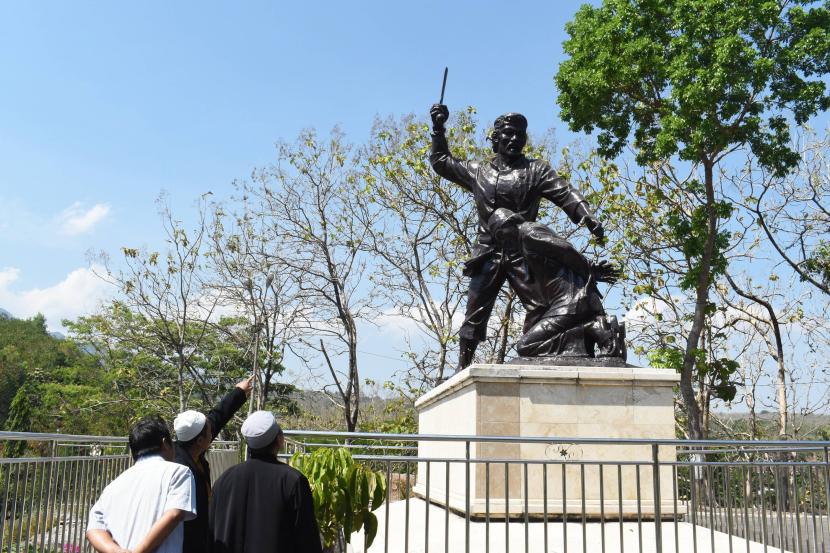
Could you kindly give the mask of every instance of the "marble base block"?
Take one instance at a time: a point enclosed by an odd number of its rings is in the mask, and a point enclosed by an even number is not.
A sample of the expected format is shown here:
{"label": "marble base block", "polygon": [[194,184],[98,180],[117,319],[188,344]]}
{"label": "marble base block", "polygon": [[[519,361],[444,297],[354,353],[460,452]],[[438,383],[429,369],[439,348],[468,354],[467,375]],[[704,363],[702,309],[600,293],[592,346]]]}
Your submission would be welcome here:
{"label": "marble base block", "polygon": [[[614,519],[655,517],[655,485],[659,486],[660,516],[677,513],[672,466],[662,466],[655,480],[653,471],[654,451],[650,444],[560,443],[420,441],[418,457],[437,460],[419,463],[415,491],[416,495],[459,512],[467,512],[467,482],[469,478],[469,512],[475,517],[533,516],[581,517]],[[622,438],[671,439],[675,437],[673,398],[679,375],[674,370],[634,367],[607,367],[474,364],[418,399],[419,434],[613,439]],[[673,446],[659,446],[657,453],[660,462],[673,462],[677,457]]]}

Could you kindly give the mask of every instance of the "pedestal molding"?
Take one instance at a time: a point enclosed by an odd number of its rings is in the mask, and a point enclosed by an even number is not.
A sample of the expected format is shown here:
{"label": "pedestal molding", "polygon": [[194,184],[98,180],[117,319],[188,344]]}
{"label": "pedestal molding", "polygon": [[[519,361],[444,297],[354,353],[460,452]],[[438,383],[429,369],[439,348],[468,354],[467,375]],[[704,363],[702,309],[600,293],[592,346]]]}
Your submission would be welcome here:
{"label": "pedestal molding", "polygon": [[519,382],[523,383],[556,384],[609,385],[628,386],[672,386],[680,382],[680,374],[672,369],[667,369],[644,367],[616,367],[572,366],[549,368],[541,368],[537,365],[518,365],[474,364],[460,372],[419,398],[415,404],[415,408],[420,411],[439,399],[456,392],[476,382],[496,383],[503,382]]}

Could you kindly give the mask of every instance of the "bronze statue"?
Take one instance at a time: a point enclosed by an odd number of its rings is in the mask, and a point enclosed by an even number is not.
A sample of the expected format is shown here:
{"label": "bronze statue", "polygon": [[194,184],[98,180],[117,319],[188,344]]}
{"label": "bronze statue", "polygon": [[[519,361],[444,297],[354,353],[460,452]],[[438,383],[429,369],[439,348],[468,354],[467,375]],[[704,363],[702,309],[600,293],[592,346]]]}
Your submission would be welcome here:
{"label": "bronze statue", "polygon": [[541,199],[545,198],[559,206],[575,224],[584,224],[598,239],[604,236],[603,226],[593,213],[583,196],[553,170],[547,161],[525,158],[523,149],[527,141],[527,120],[522,114],[508,113],[496,118],[491,138],[495,158],[484,161],[460,161],[450,154],[445,134],[445,124],[449,115],[448,107],[440,103],[432,106],[430,113],[433,123],[431,163],[436,173],[473,193],[479,221],[477,243],[470,258],[465,265],[464,274],[471,278],[464,321],[460,330],[459,370],[470,364],[478,343],[485,339],[487,323],[499,292],[506,279],[516,292],[527,310],[526,331],[533,327],[527,325],[543,318],[543,314],[548,310],[532,290],[533,283],[528,273],[528,266],[520,253],[507,251],[496,242],[487,223],[498,208],[508,209],[526,222],[536,222]]}

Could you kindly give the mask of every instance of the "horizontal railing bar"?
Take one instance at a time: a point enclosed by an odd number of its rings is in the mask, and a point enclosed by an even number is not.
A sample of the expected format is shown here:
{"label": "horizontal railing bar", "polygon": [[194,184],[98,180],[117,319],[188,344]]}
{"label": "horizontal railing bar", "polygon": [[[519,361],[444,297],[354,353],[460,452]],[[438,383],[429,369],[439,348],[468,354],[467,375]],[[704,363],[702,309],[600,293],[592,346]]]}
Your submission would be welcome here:
{"label": "horizontal railing bar", "polygon": [[738,461],[731,462],[727,461],[662,461],[658,464],[662,466],[725,466],[731,467],[734,466],[752,466],[765,467],[769,466],[808,467],[823,467],[828,464],[823,461]]}
{"label": "horizontal railing bar", "polygon": [[[0,431],[0,441],[7,440],[46,441],[53,441],[68,442],[72,444],[85,443],[92,445],[103,443],[121,443],[125,444],[129,441],[127,437],[111,436],[78,435],[66,434],[5,431]],[[217,440],[212,443],[213,446],[220,445],[238,445],[239,442],[234,440]],[[67,446],[70,444],[58,444]]]}
{"label": "horizontal railing bar", "polygon": [[409,462],[407,463],[419,462],[424,463],[429,462],[444,463],[448,462],[457,464],[459,463],[482,464],[488,463],[493,464],[542,465],[548,464],[555,465],[596,465],[615,466],[619,465],[628,466],[640,465],[645,466],[651,466],[654,462],[645,460],[641,461],[624,461],[614,462],[591,460],[532,460],[496,458],[477,459],[473,458],[468,459],[463,457],[459,458],[451,457],[447,458],[433,457],[401,456],[388,456],[354,455],[354,460],[375,461]]}
{"label": "horizontal railing bar", "polygon": [[120,455],[106,455],[84,456],[49,457],[25,458],[0,458],[0,465],[31,463],[38,463],[61,462],[81,460],[85,461],[94,460],[113,460],[129,458],[129,455],[124,454]]}
{"label": "horizontal railing bar", "polygon": [[[564,444],[609,444],[632,445],[655,445],[699,447],[711,447],[730,446],[757,449],[761,446],[776,446],[790,451],[795,447],[814,449],[830,448],[830,441],[815,441],[757,440],[753,441],[735,440],[691,440],[635,438],[603,438],[512,436],[445,435],[425,434],[394,434],[328,431],[287,430],[283,433],[288,437],[301,436],[349,440],[362,439],[380,441],[442,442],[531,443]],[[78,435],[0,431],[0,440],[59,441],[78,443],[127,443],[127,437]],[[702,453],[697,450],[684,450],[685,453]],[[231,440],[225,443],[236,443]]]}
{"label": "horizontal railing bar", "polygon": [[[493,464],[540,465],[583,465],[612,467],[617,466],[651,466],[655,463],[651,460],[642,460],[638,461],[624,460],[615,461],[590,459],[582,460],[561,460],[553,459],[541,460],[527,459],[489,458],[441,457],[431,457],[379,455],[353,455],[354,460],[408,463],[425,463],[429,462],[442,463],[450,462],[456,464],[460,463],[481,464],[489,463]],[[662,467],[719,466],[731,466],[770,467],[774,466],[801,467],[822,467],[826,464],[820,461],[814,462],[733,462],[704,462],[660,461],[658,465]],[[290,459],[293,455],[287,454],[279,454],[280,458]]]}
{"label": "horizontal railing bar", "polygon": [[417,445],[409,446],[378,445],[362,444],[355,444],[351,443],[347,444],[332,444],[321,442],[292,442],[290,443],[303,447],[325,447],[333,445],[337,445],[338,447],[350,449],[373,449],[396,450],[412,450],[417,448]]}
{"label": "horizontal railing bar", "polygon": [[407,434],[395,434],[348,432],[320,431],[285,430],[284,435],[289,436],[300,436],[341,438],[345,440],[363,439],[397,441],[411,441],[422,442],[439,441],[462,442],[503,442],[526,443],[575,444],[666,445],[705,446],[746,446],[750,444],[758,446],[777,446],[789,448],[793,446],[808,446],[817,448],[830,447],[830,441],[797,441],[763,440],[748,441],[736,440],[689,440],[667,439],[629,438],[589,438],[567,437],[493,436],[461,435]]}
{"label": "horizontal railing bar", "polygon": [[0,441],[5,440],[47,441],[60,441],[77,443],[80,442],[106,443],[127,443],[127,437],[101,436],[60,434],[50,433],[16,432],[10,431],[0,431]]}
{"label": "horizontal railing bar", "polygon": [[817,447],[800,447],[770,448],[763,447],[753,448],[729,449],[694,450],[679,449],[675,452],[679,455],[688,454],[724,454],[729,453],[733,454],[744,453],[755,453],[759,452],[768,453],[782,452],[805,451],[823,451],[824,447],[822,445]]}
{"label": "horizontal railing bar", "polygon": [[[409,463],[425,463],[429,462],[442,463],[450,462],[456,464],[460,463],[481,464],[489,463],[493,464],[542,465],[583,465],[612,467],[620,465],[625,466],[651,466],[655,462],[651,460],[630,460],[566,459],[524,459],[489,457],[485,458],[443,457],[402,456],[386,455],[352,455],[355,460]],[[669,467],[674,466],[757,466],[824,466],[823,462],[804,463],[770,462],[747,463],[743,462],[730,463],[726,462],[680,462],[660,461],[659,466]],[[291,458],[290,454],[279,454],[283,458]]]}

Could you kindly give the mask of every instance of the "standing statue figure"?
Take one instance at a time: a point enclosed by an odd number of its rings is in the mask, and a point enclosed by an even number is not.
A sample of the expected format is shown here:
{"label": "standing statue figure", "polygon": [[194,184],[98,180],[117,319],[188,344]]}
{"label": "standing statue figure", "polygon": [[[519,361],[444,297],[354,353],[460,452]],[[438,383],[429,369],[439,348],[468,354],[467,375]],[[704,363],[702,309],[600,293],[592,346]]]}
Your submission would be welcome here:
{"label": "standing statue figure", "polygon": [[522,152],[527,141],[527,120],[522,114],[508,113],[496,118],[491,138],[495,158],[485,161],[461,161],[451,156],[445,133],[445,124],[449,116],[448,107],[442,104],[434,104],[430,111],[433,127],[430,161],[437,174],[473,193],[479,220],[477,242],[470,258],[465,265],[464,274],[471,278],[467,301],[465,319],[460,330],[458,371],[469,365],[479,342],[485,339],[488,320],[502,285],[507,280],[520,298],[528,314],[525,323],[526,331],[547,311],[543,306],[534,303],[526,266],[520,255],[507,254],[495,241],[488,226],[489,220],[497,208],[506,208],[517,214],[525,221],[534,222],[537,217],[541,199],[546,198],[561,208],[575,224],[584,224],[598,239],[604,236],[603,226],[595,216],[583,196],[553,170],[547,161],[526,158]]}

